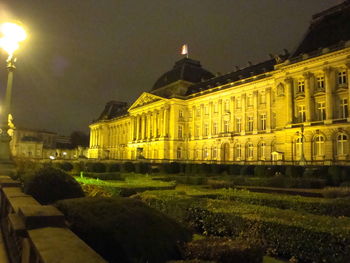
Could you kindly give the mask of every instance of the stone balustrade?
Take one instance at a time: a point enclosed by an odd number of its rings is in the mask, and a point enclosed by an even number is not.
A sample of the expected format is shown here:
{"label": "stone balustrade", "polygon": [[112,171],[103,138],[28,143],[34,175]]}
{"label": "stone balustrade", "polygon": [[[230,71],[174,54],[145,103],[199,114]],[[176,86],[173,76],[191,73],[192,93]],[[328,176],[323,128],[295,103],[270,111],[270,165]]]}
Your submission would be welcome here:
{"label": "stone balustrade", "polygon": [[6,247],[9,259],[11,263],[49,263],[53,262],[58,263],[74,263],[79,262],[90,263],[105,263],[105,260],[78,237],[66,226],[64,216],[56,207],[49,205],[40,205],[33,197],[22,192],[20,183],[4,176],[0,176],[0,219],[2,232]]}

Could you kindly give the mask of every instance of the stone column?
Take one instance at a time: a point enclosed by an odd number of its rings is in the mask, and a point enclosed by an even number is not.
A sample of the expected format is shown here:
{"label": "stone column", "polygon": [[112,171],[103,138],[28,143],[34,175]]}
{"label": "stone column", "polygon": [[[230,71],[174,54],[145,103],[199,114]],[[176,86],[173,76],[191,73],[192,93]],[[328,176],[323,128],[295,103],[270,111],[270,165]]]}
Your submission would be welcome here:
{"label": "stone column", "polygon": [[166,104],[164,111],[164,137],[168,137],[169,135],[169,120],[170,122],[169,117],[170,119],[169,112],[169,108],[171,108],[167,105]]}
{"label": "stone column", "polygon": [[258,91],[254,91],[253,94],[253,106],[254,112],[253,119],[254,117],[253,126],[253,134],[257,134],[258,132]]}
{"label": "stone column", "polygon": [[241,118],[242,116],[241,121],[241,135],[245,135],[246,125],[246,94],[242,94],[241,97]]}
{"label": "stone column", "polygon": [[291,125],[293,122],[294,112],[293,93],[293,79],[289,77],[285,79],[286,89],[286,103],[287,121],[287,125]]}
{"label": "stone column", "polygon": [[93,144],[93,128],[92,130],[91,128],[90,133],[89,148],[92,148]]}
{"label": "stone column", "polygon": [[201,138],[202,138],[204,134],[203,132],[204,122],[204,114],[205,114],[204,110],[204,106],[202,103],[200,106],[200,135],[199,133],[200,137]]}
{"label": "stone column", "polygon": [[347,100],[348,106],[348,114],[347,121],[350,122],[350,63],[348,63],[347,65],[346,63],[347,69],[347,76],[348,92],[348,96]]}
{"label": "stone column", "polygon": [[209,110],[209,129],[208,127],[209,131],[209,135],[210,137],[212,136],[213,122],[212,114],[213,108],[213,102],[209,102],[209,106],[208,104]]}
{"label": "stone column", "polygon": [[230,126],[230,131],[234,132],[235,130],[235,125],[234,127],[235,123],[234,115],[235,103],[235,97],[233,96],[231,96],[230,101],[230,124],[231,128]]}
{"label": "stone column", "polygon": [[271,132],[271,122],[272,118],[271,103],[271,88],[269,87],[270,88],[266,88],[265,92],[266,96],[266,132]]}
{"label": "stone column", "polygon": [[312,74],[308,72],[307,72],[303,74],[303,75],[305,83],[305,104],[306,118],[306,122],[310,123],[312,120],[312,114],[314,110],[312,106],[311,99],[311,83],[310,85]]}
{"label": "stone column", "polygon": [[333,113],[333,96],[334,84],[334,80],[332,75],[334,75],[334,72],[332,68],[330,67],[326,67],[323,69],[325,76],[325,83],[326,103],[326,118],[325,123],[332,123],[332,119],[334,118]]}
{"label": "stone column", "polygon": [[138,114],[136,117],[136,140],[140,140],[140,117]]}
{"label": "stone column", "polygon": [[222,121],[223,123],[222,104],[222,100],[221,98],[218,102],[218,107],[219,111],[218,116],[219,116],[218,129],[218,133],[222,133],[223,131],[223,125]]}

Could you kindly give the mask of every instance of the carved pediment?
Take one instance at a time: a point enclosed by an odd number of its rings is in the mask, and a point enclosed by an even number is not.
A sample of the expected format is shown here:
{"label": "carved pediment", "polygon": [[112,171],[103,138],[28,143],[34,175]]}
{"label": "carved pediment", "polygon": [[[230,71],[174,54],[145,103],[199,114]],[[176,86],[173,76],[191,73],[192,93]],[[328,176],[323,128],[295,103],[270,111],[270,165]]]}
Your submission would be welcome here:
{"label": "carved pediment", "polygon": [[145,105],[147,105],[157,101],[164,100],[166,100],[165,99],[150,93],[144,92],[131,106],[129,109],[130,110],[141,107]]}

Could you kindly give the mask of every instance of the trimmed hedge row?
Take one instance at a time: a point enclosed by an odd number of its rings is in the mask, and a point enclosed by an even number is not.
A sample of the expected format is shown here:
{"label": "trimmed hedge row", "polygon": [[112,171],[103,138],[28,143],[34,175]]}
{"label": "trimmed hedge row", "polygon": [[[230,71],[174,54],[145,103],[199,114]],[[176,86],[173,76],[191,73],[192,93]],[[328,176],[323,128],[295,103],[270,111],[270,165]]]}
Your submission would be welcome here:
{"label": "trimmed hedge row", "polygon": [[338,218],[315,215],[288,210],[283,210],[275,208],[253,205],[232,201],[193,198],[174,191],[170,192],[162,191],[164,193],[156,192],[146,192],[137,196],[149,205],[190,226],[203,234],[221,236],[240,237],[262,245],[267,249],[275,250],[278,255],[284,257],[295,257],[301,261],[312,262],[349,262],[350,258],[350,229],[345,226],[350,226],[350,219],[346,217]]}
{"label": "trimmed hedge row", "polygon": [[104,180],[124,180],[120,173],[116,172],[112,172],[98,173],[88,172],[84,172],[83,175],[85,177],[97,179]]}
{"label": "trimmed hedge row", "polygon": [[223,189],[218,191],[213,191],[206,193],[199,193],[200,197],[216,198],[216,199],[236,201],[249,204],[267,206],[282,209],[288,209],[320,215],[339,216],[346,216],[350,217],[350,199],[333,199],[319,198],[295,196],[270,194],[262,193],[257,193],[244,190],[228,189]]}

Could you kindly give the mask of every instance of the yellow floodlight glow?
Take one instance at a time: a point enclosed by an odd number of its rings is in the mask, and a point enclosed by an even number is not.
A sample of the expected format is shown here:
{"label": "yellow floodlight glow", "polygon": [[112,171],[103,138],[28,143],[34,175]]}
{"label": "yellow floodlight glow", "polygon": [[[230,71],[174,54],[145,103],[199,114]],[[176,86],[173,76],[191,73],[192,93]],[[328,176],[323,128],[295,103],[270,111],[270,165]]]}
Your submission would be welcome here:
{"label": "yellow floodlight glow", "polygon": [[24,29],[19,25],[15,23],[7,22],[0,25],[0,33],[2,36],[0,39],[0,47],[5,50],[8,54],[9,56],[9,60],[12,58],[13,54],[19,47],[19,43],[24,40],[26,39],[27,35]]}

